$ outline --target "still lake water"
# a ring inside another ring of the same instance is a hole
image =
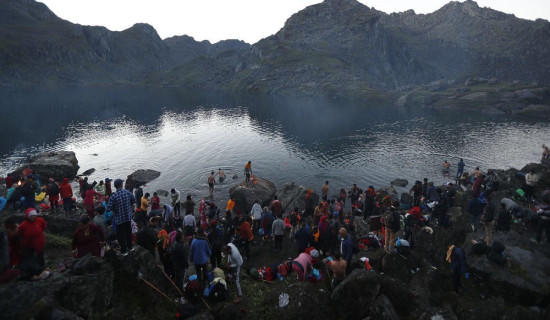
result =
[[[34,88],[2,89],[0,97],[0,114],[2,121],[0,153],[0,174],[4,175],[15,168],[29,155],[38,151],[71,150],[76,153],[82,171],[92,168],[97,169],[90,177],[91,181],[107,178],[124,178],[134,170],[147,168],[161,171],[161,176],[146,186],[145,191],[176,188],[197,198],[208,195],[207,177],[210,171],[222,168],[228,177],[224,183],[216,185],[215,202],[225,202],[228,197],[228,189],[243,178],[243,167],[248,160],[252,161],[253,173],[272,181],[279,187],[291,181],[319,191],[325,180],[330,180],[331,193],[342,187],[349,189],[354,182],[364,189],[369,185],[377,187],[387,186],[394,178],[406,178],[411,183],[426,177],[439,183],[450,181],[441,173],[442,162],[446,159],[452,164],[451,173],[455,172],[458,158],[464,158],[467,172],[478,166],[482,169],[520,167],[540,159],[541,143],[549,143],[550,129],[546,119],[530,119],[508,116],[487,115],[416,107],[399,107],[318,98],[236,97],[213,92],[194,92],[182,89],[109,87],[105,88]],[[239,176],[238,181],[230,178],[235,174]]]

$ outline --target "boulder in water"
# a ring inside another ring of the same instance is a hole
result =
[[[237,176],[236,174],[232,176],[232,179],[237,179],[238,178],[238,174]]]
[[[135,188],[144,185],[153,180],[159,177],[161,173],[157,171],[150,169],[141,169],[132,173],[131,175],[133,179]]]
[[[230,196],[235,198],[236,202],[234,210],[239,210],[243,213],[248,213],[251,209],[255,200],[258,200],[261,205],[264,206],[269,205],[276,191],[275,185],[270,181],[260,178],[257,176],[247,185],[244,181],[230,189]]]
[[[169,192],[165,190],[161,189],[157,190],[156,193],[160,196],[167,197],[169,196]]]
[[[74,152],[70,151],[58,151],[54,152],[42,152],[30,158],[29,163],[14,171],[15,176],[20,176],[25,168],[29,167],[34,173],[40,175],[44,179],[53,178],[59,181],[66,177],[71,178],[75,177],[79,169],[78,160],[77,160]]]
[[[391,182],[391,185],[402,187],[406,187],[408,184],[408,180],[404,179],[396,179]]]
[[[95,172],[95,168],[90,168],[92,169],[89,169],[80,174],[79,176],[88,176]]]

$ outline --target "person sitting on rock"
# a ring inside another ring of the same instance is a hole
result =
[[[71,246],[73,257],[77,258],[81,258],[89,253],[94,256],[101,257],[101,249],[105,244],[105,235],[101,228],[90,222],[90,217],[85,215],[79,220],[79,224],[77,229],[73,237]]]

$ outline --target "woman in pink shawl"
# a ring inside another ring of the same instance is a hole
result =
[[[207,205],[205,200],[203,196],[199,204],[198,210],[200,217],[200,227],[204,229],[206,229],[208,225],[206,213],[207,209]]]

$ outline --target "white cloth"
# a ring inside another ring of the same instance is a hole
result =
[[[253,206],[251,211],[251,215],[252,215],[254,220],[261,220],[262,210],[261,206],[257,203],[256,202]]]

